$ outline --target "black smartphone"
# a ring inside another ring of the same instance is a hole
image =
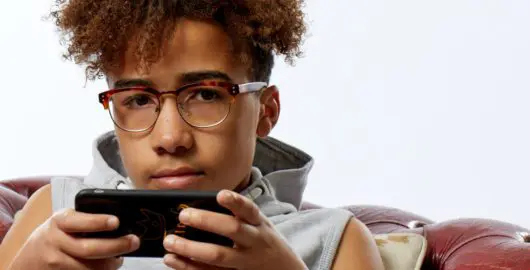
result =
[[[211,243],[224,246],[233,247],[233,241],[226,237],[209,232],[182,225],[179,221],[179,214],[182,209],[191,207],[231,215],[233,215],[229,210],[218,204],[216,198],[217,192],[165,190],[125,190],[103,189],[83,189],[75,196],[75,209],[80,212],[96,214],[107,214],[116,216],[120,221],[119,227],[113,231],[90,233],[83,233],[81,237],[94,238],[115,238],[130,234],[136,234],[140,239],[140,247],[135,251],[123,256],[134,257],[163,257],[167,252],[163,246],[163,241],[166,235],[173,234],[190,240]]]

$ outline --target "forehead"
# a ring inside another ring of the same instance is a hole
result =
[[[161,58],[156,62],[150,65],[148,70],[137,69],[140,65],[135,56],[136,47],[140,45],[131,40],[122,60],[119,70],[110,71],[107,73],[109,84],[121,79],[145,79],[160,87],[172,87],[179,82],[180,78],[189,73],[208,71],[215,71],[230,75],[231,80],[243,82],[247,80],[247,66],[242,64],[234,52],[234,48],[231,38],[225,32],[222,27],[210,22],[182,19],[176,25],[170,38],[165,42],[161,52]]]

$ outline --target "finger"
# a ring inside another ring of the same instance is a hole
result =
[[[113,239],[81,238],[76,238],[65,234],[64,237],[58,238],[60,250],[74,257],[93,260],[96,259],[103,259],[117,257],[134,251],[140,247],[140,241],[138,237],[134,235],[129,235]]]
[[[54,215],[52,219],[58,228],[65,232],[70,233],[93,232],[109,231],[114,230],[118,228],[119,222],[118,218],[114,216],[109,215],[97,214],[89,214],[76,211],[72,209],[67,209]]]
[[[259,209],[251,200],[239,194],[232,191],[226,190],[221,191],[223,192],[219,192],[217,199],[220,204],[228,209],[237,217],[241,219],[250,224],[257,226],[261,225],[264,220],[264,218]]]
[[[38,268],[53,269],[67,269],[86,270],[95,269],[91,268],[82,262],[73,258],[67,254],[60,251],[56,251],[58,252],[53,252],[49,253],[45,256],[42,257],[43,261],[43,265]],[[13,267],[17,269],[19,268]]]
[[[239,246],[246,247],[251,247],[259,236],[259,229],[252,225],[245,223],[241,220],[233,216],[200,209],[188,208],[181,211],[179,215],[179,221],[185,225],[201,230],[210,232],[230,238]]]
[[[108,259],[92,260],[85,260],[84,263],[88,268],[88,269],[109,270],[115,270],[120,268],[123,264],[123,258],[106,258]]]
[[[209,270],[220,269],[220,268],[191,260],[174,254],[166,254],[163,259],[163,260],[165,264],[173,269],[184,270]]]
[[[228,268],[238,268],[237,266],[241,264],[245,258],[242,255],[237,249],[226,247],[208,243],[193,241],[173,235],[168,235],[164,241],[164,247],[169,252],[187,258],[193,258],[193,261],[203,263],[209,265]]]

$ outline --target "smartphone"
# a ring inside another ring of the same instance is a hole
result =
[[[173,234],[190,240],[210,243],[230,247],[234,246],[232,240],[220,235],[186,226],[179,222],[179,214],[181,210],[190,207],[226,214],[233,215],[229,210],[217,203],[217,192],[166,190],[125,190],[103,189],[83,189],[75,196],[75,210],[81,212],[95,214],[107,214],[116,216],[120,221],[119,227],[113,231],[90,233],[83,233],[80,237],[95,238],[115,238],[131,234],[137,235],[140,239],[140,248],[133,252],[122,256],[129,257],[163,257],[167,252],[162,245],[166,235]]]

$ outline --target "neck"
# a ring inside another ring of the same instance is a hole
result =
[[[234,190],[234,191],[239,193],[240,192],[247,188],[250,184],[251,181],[250,180],[252,176],[252,173],[248,173],[250,174],[246,177],[244,179]]]

